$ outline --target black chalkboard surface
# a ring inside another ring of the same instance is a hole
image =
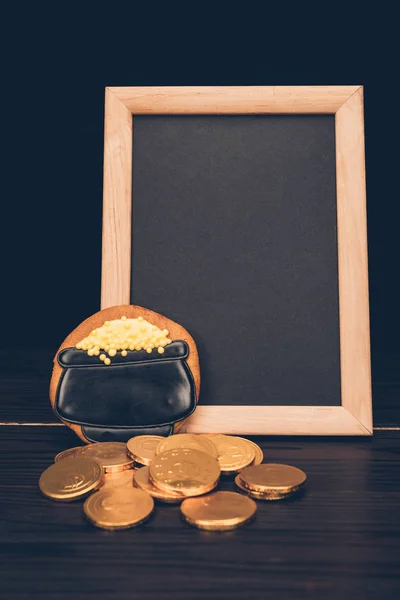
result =
[[[341,404],[340,371],[334,115],[305,115],[163,115],[134,117],[131,303],[148,307],[180,323],[193,335],[199,349],[201,372],[200,405],[287,405],[328,406]]]

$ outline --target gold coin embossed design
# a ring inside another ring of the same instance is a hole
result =
[[[245,438],[243,438],[236,436],[230,436],[234,438],[243,440],[249,444],[254,448],[255,453],[255,457],[252,463],[250,464],[255,465],[257,465],[262,463],[264,458],[264,456],[263,452],[259,446],[254,442]],[[214,438],[225,434],[217,433],[204,433],[199,435],[204,436],[212,440]]]
[[[126,529],[141,524],[149,518],[154,508],[154,502],[152,497],[148,493],[141,489],[132,487],[123,486],[113,490],[101,490],[87,499],[84,505],[84,512],[88,520],[95,526],[106,529]]]
[[[289,465],[269,463],[265,463],[257,466],[249,466],[240,473],[240,480],[244,487],[252,491],[269,494],[273,493],[280,494],[288,494],[297,491],[306,482],[306,474],[301,470],[295,467]]]
[[[98,488],[101,484],[104,472],[102,467],[95,461],[85,458],[81,457],[67,460],[62,460],[48,467],[42,474],[39,480],[39,486],[42,493],[49,498],[58,501],[71,501],[79,499],[87,495]]]
[[[83,448],[80,454],[83,457],[95,460],[103,466],[105,472],[120,471],[132,468],[134,462],[132,458],[128,457],[126,449],[126,444],[121,442],[98,442],[100,443],[91,444]]]
[[[166,438],[161,436],[145,435],[141,435],[130,439],[127,443],[127,453],[137,464],[148,466],[155,455],[157,446]]]
[[[188,448],[197,450],[208,453],[211,457],[218,458],[218,452],[212,440],[196,434],[177,434],[163,439],[157,447],[156,456],[167,451],[180,448]]]
[[[240,474],[238,474],[235,479],[235,485],[239,488],[249,496],[252,498],[259,500],[267,501],[282,500],[289,497],[294,495],[294,492],[286,493],[278,493],[274,492],[266,493],[257,492],[249,489],[244,486],[240,478]]]
[[[178,492],[185,496],[196,496],[204,494],[212,490],[218,483],[220,475],[220,468],[217,459],[204,452],[190,448],[178,448],[163,453],[156,456],[151,463],[149,469],[150,479],[155,486],[167,492],[171,491]]]
[[[129,470],[114,472],[105,473],[102,481],[101,490],[111,490],[126,485],[132,487],[134,486],[133,479],[134,471],[130,469]]]
[[[242,438],[220,434],[212,439],[213,444],[216,446],[218,453],[218,460],[222,474],[228,474],[237,472],[251,464],[255,458],[255,450],[248,440]]]
[[[264,456],[263,452],[259,446],[254,442],[245,438],[236,437],[236,439],[242,439],[253,447],[255,452],[255,457],[251,465],[258,465],[262,463],[264,458]]]
[[[189,498],[184,501],[181,506],[181,512],[184,519],[190,524],[199,528],[212,531],[221,531],[235,529],[249,522],[255,515],[257,508],[255,502],[248,497],[242,495],[235,492],[225,491],[219,491],[197,498]]]
[[[139,487],[143,489],[149,493],[152,497],[165,503],[176,504],[180,503],[185,498],[182,494],[175,492],[170,491],[166,492],[156,487],[151,481],[149,475],[149,466],[145,466],[135,472],[134,479],[134,483]]]
[[[78,457],[80,453],[85,447],[86,446],[80,446],[78,447],[74,447],[63,451],[57,454],[54,459],[54,462],[58,462],[65,459],[74,458]]]

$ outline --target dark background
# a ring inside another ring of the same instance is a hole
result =
[[[375,403],[381,402],[382,392],[397,398],[400,356],[399,345],[398,221],[400,214],[398,195],[396,76],[396,35],[394,18],[387,12],[352,12],[350,6],[327,13],[285,6],[282,15],[273,15],[268,6],[265,15],[248,6],[245,11],[221,14],[193,7],[193,13],[173,12],[171,8],[149,7],[148,12],[133,5],[112,8],[46,9],[15,3],[8,7],[4,21],[2,83],[2,142],[7,159],[2,177],[2,321],[2,343],[15,357],[22,348],[34,365],[39,347],[54,352],[64,337],[84,318],[99,309],[100,285],[102,173],[104,88],[108,85],[240,85],[363,84],[365,88],[365,116],[372,358]],[[24,368],[10,363],[9,368]]]
[[[9,423],[0,430],[0,502],[0,598],[151,598],[270,598],[321,600],[395,598],[399,597],[399,431],[376,431],[372,438],[257,438],[268,461],[292,464],[307,472],[308,489],[304,498],[274,503],[260,503],[256,523],[232,533],[218,534],[198,531],[180,523],[178,508],[158,506],[154,519],[142,528],[114,533],[90,527],[83,519],[81,502],[65,506],[42,498],[37,487],[38,478],[59,451],[76,445],[79,439],[66,427],[46,426],[57,421],[47,402],[52,358],[59,343],[80,321],[100,307],[101,222],[104,86],[111,85],[202,85],[365,84],[365,107],[374,425],[400,426],[399,338],[398,227],[400,213],[398,186],[398,20],[383,3],[356,6],[335,4],[281,3],[281,14],[276,14],[276,3],[214,5],[150,3],[147,11],[135,3],[26,4],[17,0],[2,5],[0,80],[1,119],[0,274],[0,422]],[[9,426],[10,422],[27,423],[31,426]]]

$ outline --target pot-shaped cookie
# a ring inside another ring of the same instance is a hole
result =
[[[92,442],[115,440],[126,441],[135,435],[149,434],[168,435],[177,431],[185,420],[195,409],[199,393],[200,379],[198,355],[194,340],[184,328],[163,316],[144,308],[129,305],[114,307],[100,311],[85,321],[66,338],[55,356],[53,374],[50,387],[50,397],[53,408],[58,417],[75,431],[83,441]]]

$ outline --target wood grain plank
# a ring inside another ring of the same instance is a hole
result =
[[[155,86],[153,87],[110,87],[112,92],[129,110],[133,114],[241,114],[313,113],[335,113],[346,100],[357,90],[359,86],[205,86],[165,87]]]
[[[368,268],[366,208],[363,102],[363,91],[361,87],[336,113],[335,125],[336,129],[338,250],[341,364],[342,406],[372,432],[372,410],[369,311]]]
[[[304,496],[284,502],[258,503],[258,512],[254,522],[237,531],[224,533],[201,532],[183,523],[179,517],[179,507],[158,505],[153,518],[142,527],[125,531],[109,532],[94,528],[84,520],[81,503],[59,504],[42,497],[37,486],[39,475],[52,461],[57,452],[76,444],[77,438],[66,428],[32,428],[22,433],[19,427],[0,432],[0,569],[2,598],[43,598],[99,600],[125,600],[132,598],[187,600],[223,599],[235,600],[273,597],[285,600],[335,600],[342,597],[354,600],[391,599],[398,597],[400,590],[400,521],[398,517],[398,502],[400,495],[400,433],[379,433],[373,438],[273,438],[255,438],[269,461],[296,465],[308,474],[308,489]],[[229,479],[223,483],[223,489],[233,489],[233,483]]]
[[[101,309],[120,304],[130,304],[130,260],[132,195],[132,117],[130,112],[118,98],[107,87],[105,101],[104,156],[103,216]]]
[[[193,433],[219,432],[234,434],[267,435],[371,435],[369,431],[343,407],[283,406],[203,406],[199,405],[195,412],[182,427],[182,431]]]

